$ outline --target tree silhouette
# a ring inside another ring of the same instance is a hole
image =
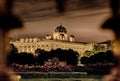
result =
[[[71,50],[73,49],[66,50],[60,49],[61,48],[49,51],[47,51],[40,49],[35,50],[35,52],[36,56],[32,55],[34,54],[24,52],[18,53],[16,46],[15,48],[14,45],[10,45],[12,46],[12,50],[9,56],[9,63],[13,64],[11,63],[26,64],[30,64],[28,65],[33,64],[44,65],[44,62],[49,60],[50,59],[55,58],[53,57],[57,57],[60,61],[67,61],[65,62],[69,65],[77,65],[78,61],[78,58],[79,54],[75,51]]]
[[[66,55],[66,57],[68,64],[75,65],[77,65],[78,60],[78,56],[79,54],[75,51],[74,51],[71,49],[69,49]]]
[[[14,63],[18,63],[19,59],[18,50],[13,44],[10,44],[11,50],[7,57],[7,61],[8,65]]]
[[[87,57],[82,57],[80,61],[81,61],[82,64],[89,64],[89,58]]]
[[[98,52],[98,53],[93,55],[89,57],[85,57],[85,56],[81,58],[81,63],[84,64],[91,64],[102,63],[106,63],[104,62],[109,63],[117,64],[117,60],[113,54],[111,50],[109,50],[105,52]]]
[[[33,54],[24,52],[20,52],[22,53],[19,53],[19,64],[30,64],[28,65],[33,64],[35,63],[35,60]]]
[[[57,49],[49,51],[40,51],[40,53],[38,53],[38,57],[37,60],[38,64],[43,65],[44,63],[44,61],[49,61],[47,60],[51,59],[55,57],[59,58],[60,61],[65,61],[68,63],[66,64],[73,65],[77,65],[78,59],[78,55],[80,55],[76,52],[70,49],[69,50],[65,50],[58,48],[60,49]]]
[[[47,59],[47,54],[48,56],[47,51],[40,49],[38,49],[34,52],[38,54],[38,55],[36,59],[36,63],[40,65],[44,65],[45,60]]]

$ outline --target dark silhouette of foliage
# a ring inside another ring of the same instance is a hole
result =
[[[20,64],[34,64],[35,62],[35,60],[33,54],[29,53],[24,53],[26,52],[20,53],[18,53],[18,49],[12,44],[10,45],[11,47],[11,51],[7,58],[8,65],[13,63]]]
[[[35,51],[38,55],[36,58],[36,63],[40,65],[44,65],[44,63],[47,57],[47,52],[44,50],[38,49]]]
[[[18,63],[19,59],[18,50],[13,44],[10,44],[11,50],[7,57],[7,61],[8,65],[14,63]]]
[[[117,60],[113,54],[111,50],[109,50],[105,52],[100,52],[89,57],[82,57],[80,61],[81,61],[82,64],[91,64],[104,63],[111,63],[116,64],[117,62]]]
[[[71,50],[73,49],[65,50],[61,49],[57,49],[49,51],[47,51],[40,49],[35,50],[35,57],[33,54],[24,52],[20,53],[18,53],[17,49],[14,45],[10,45],[12,46],[12,50],[8,58],[9,58],[9,61],[8,61],[11,65],[12,63],[25,64],[33,64],[44,65],[44,62],[49,60],[50,59],[54,58],[55,57],[59,58],[60,61],[67,61],[65,62],[69,65],[77,65],[78,59],[79,54],[75,51]]]
[[[34,62],[35,60],[33,54],[24,52],[20,53],[19,54],[19,64],[30,64],[28,65],[33,64],[36,62]]]
[[[89,62],[89,58],[87,57],[82,57],[80,61],[81,61],[82,64],[88,64]]]
[[[58,49],[49,51],[41,50],[42,49],[37,49],[36,52],[38,54],[37,61],[38,64],[43,65],[45,61],[49,61],[47,60],[51,59],[55,57],[59,58],[60,61],[66,61],[67,63],[68,64],[73,65],[77,65],[78,59],[78,55],[80,55],[76,52],[70,49],[68,50],[63,50],[59,48]]]

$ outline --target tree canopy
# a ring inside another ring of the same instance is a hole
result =
[[[91,64],[102,63],[106,63],[104,62],[108,63],[112,63],[116,64],[117,62],[117,60],[113,54],[111,50],[109,50],[105,52],[99,52],[96,54],[92,55],[89,57],[84,56],[84,57],[81,58],[81,63],[84,64]]]
[[[21,52],[23,53],[18,53],[18,52],[17,48],[13,45],[10,46],[12,46],[12,50],[10,54],[8,56],[8,62],[9,64],[13,63],[24,64],[33,64],[44,65],[44,62],[49,60],[50,59],[54,58],[55,57],[59,58],[60,61],[67,61],[65,62],[69,65],[77,65],[78,59],[79,54],[75,51],[71,50],[73,49],[66,50],[60,49],[61,48],[49,51],[47,51],[40,49],[36,49],[35,52],[35,57],[33,54],[29,53]]]

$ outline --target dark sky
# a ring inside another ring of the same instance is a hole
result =
[[[88,1],[90,0],[68,0],[70,1],[68,5],[67,6],[67,10],[64,15],[56,15],[55,3],[54,5],[53,2],[55,0],[35,0],[27,1],[29,0],[24,1],[18,0],[17,4],[16,2],[15,12],[20,15],[20,17],[26,22],[22,22],[24,23],[24,28],[22,29],[15,30],[11,32],[10,36],[15,38],[24,37],[28,37],[28,35],[34,37],[43,37],[48,34],[52,35],[52,34],[57,26],[59,26],[59,25],[61,22],[66,29],[67,29],[68,35],[74,35],[77,41],[103,41],[113,39],[113,35],[111,31],[103,31],[100,27],[103,22],[106,18],[107,19],[110,14],[108,6],[108,3],[105,2],[109,0],[95,0],[90,3],[92,4],[88,4]],[[42,1],[40,3],[36,2],[38,1]],[[79,7],[80,3],[82,5]],[[80,2],[78,5],[78,1]]]

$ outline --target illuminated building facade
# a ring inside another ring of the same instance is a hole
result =
[[[90,44],[86,43],[88,44],[77,42],[76,43],[75,39],[74,35],[72,35],[68,36],[66,28],[61,25],[56,28],[54,33],[52,34],[54,35],[46,35],[46,37],[44,38],[22,38],[19,40],[9,42],[14,45],[18,50],[19,54],[21,52],[34,53],[32,54],[36,55],[35,52],[35,50],[40,49],[44,49],[45,51],[49,51],[53,49],[53,50],[59,48],[64,49],[68,50],[66,49],[71,49],[78,52],[80,57],[82,57],[84,53],[86,50],[91,51],[93,49],[93,45],[92,43]]]

